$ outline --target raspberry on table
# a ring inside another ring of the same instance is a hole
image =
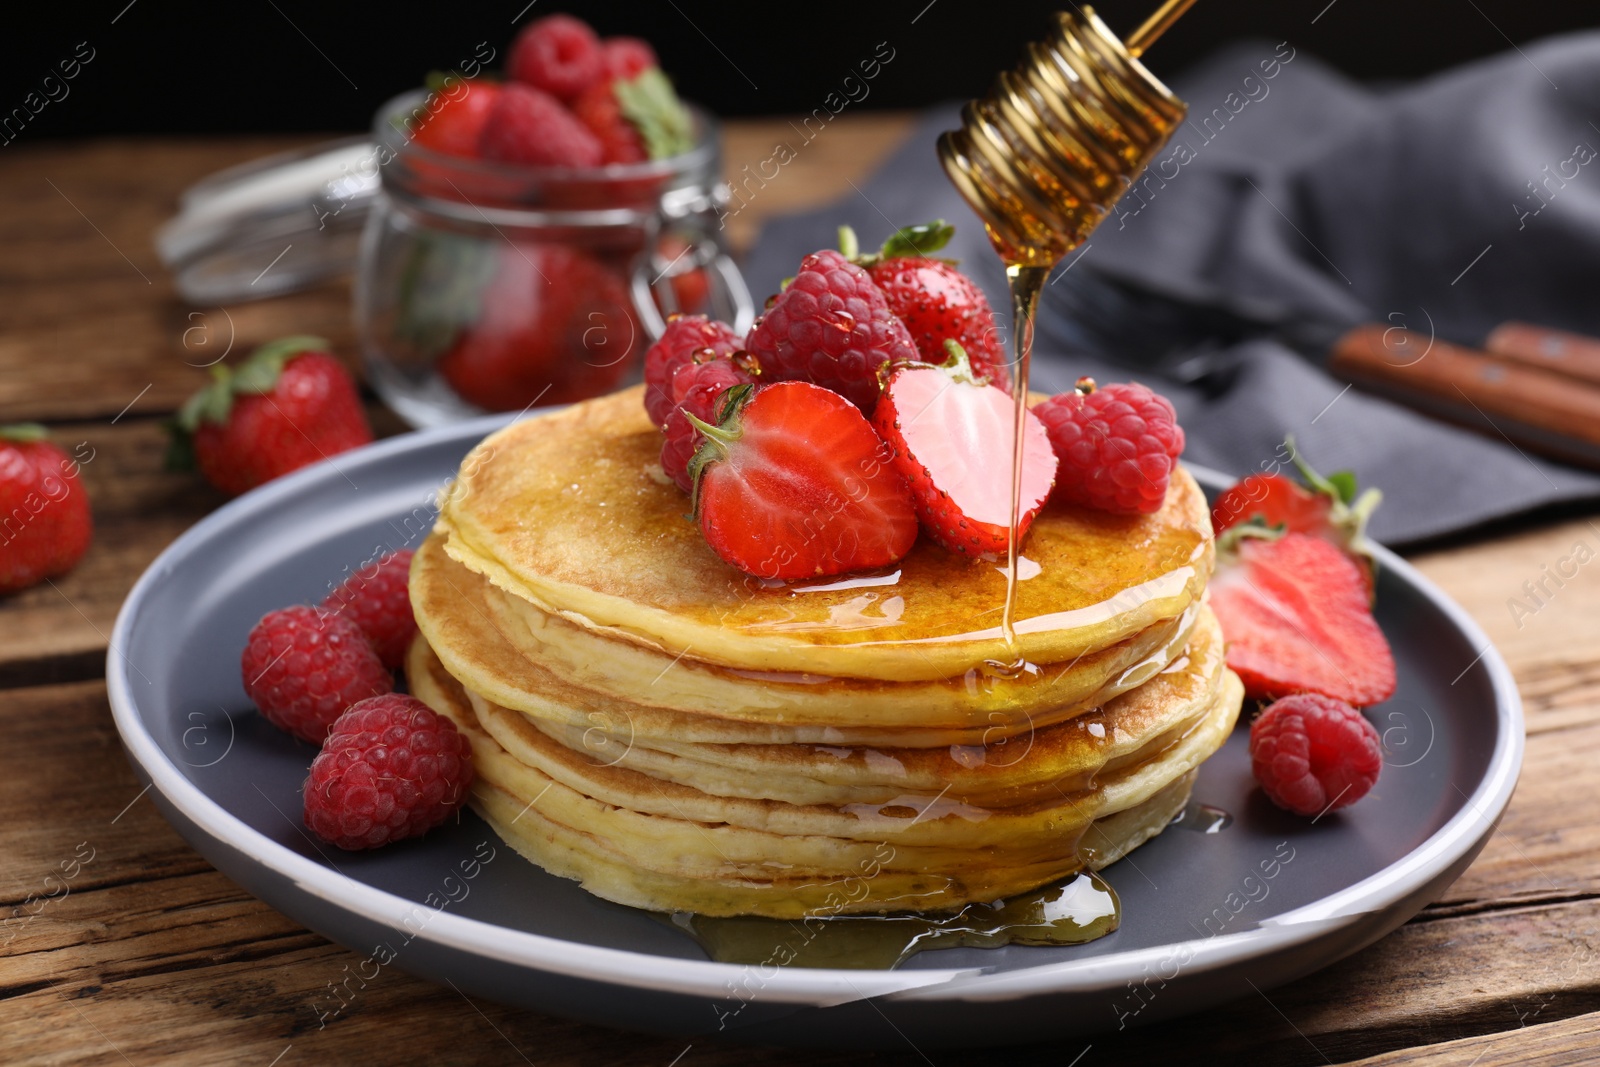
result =
[[[1171,475],[1186,441],[1170,400],[1137,383],[1112,384],[1098,389],[1092,379],[1081,379],[1077,390],[1049,398],[1031,409],[1044,423],[1059,462],[1053,498],[1122,514],[1153,513],[1162,508]]]
[[[356,623],[366,636],[386,668],[393,670],[401,665],[417,628],[408,592],[409,570],[414,550],[404,549],[385,555],[354,573],[322,602],[322,608],[342,614]]]
[[[313,760],[304,789],[304,824],[325,841],[348,850],[368,849],[421,834],[441,824],[464,805],[474,775],[470,741],[449,721],[412,696],[390,693],[361,701],[336,719],[319,755]]]
[[[1382,763],[1382,745],[1377,730],[1353,705],[1318,694],[1304,693],[1282,697],[1264,710],[1251,725],[1249,747],[1254,776],[1273,803],[1297,814],[1314,816],[1351,805],[1367,794],[1378,778]]]
[[[662,469],[686,493],[692,493],[693,487],[687,467],[705,439],[686,417],[685,412],[713,426],[718,424],[717,414],[723,395],[733,386],[753,382],[751,375],[728,358],[713,358],[679,367],[673,375],[671,383],[674,401],[663,428],[665,435],[661,456]]]
[[[309,606],[299,605],[269,612],[252,628],[240,661],[245,692],[269,722],[302,739],[319,744],[327,734],[330,726],[348,707],[364,699],[393,691],[393,678],[357,624],[344,615]]]
[[[588,24],[572,16],[555,14],[534,21],[519,33],[511,48],[508,65],[510,78],[535,87],[565,102],[570,102],[605,75],[605,59],[600,40]]]
[[[842,394],[870,416],[882,390],[878,370],[889,361],[914,361],[920,357],[906,325],[890,311],[885,296],[866,271],[835,250],[823,250],[805,257],[795,278],[751,329],[745,348],[760,361],[764,381],[804,380]]]
[[[652,423],[662,429],[674,407],[671,383],[676,370],[697,361],[704,362],[703,352],[708,352],[712,358],[730,355],[741,347],[741,338],[727,325],[703,315],[674,315],[669,319],[665,332],[646,352],[644,374],[646,385],[644,404]]]
[[[518,83],[508,83],[503,87],[485,120],[479,143],[479,153],[486,160],[522,164],[588,168],[600,165],[603,150],[600,142],[591,131],[556,98],[535,88]]]

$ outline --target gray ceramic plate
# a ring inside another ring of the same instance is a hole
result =
[[[1373,795],[1351,809],[1311,822],[1275,810],[1252,785],[1243,729],[1203,767],[1194,798],[1233,813],[1233,825],[1213,835],[1173,828],[1106,872],[1124,902],[1122,929],[1088,946],[934,950],[893,971],[800,970],[712,964],[689,939],[640,912],[603,902],[520,859],[474,815],[422,839],[370,853],[346,854],[311,841],[300,826],[301,785],[314,751],[261,721],[243,694],[237,663],[248,630],[264,612],[290,603],[314,601],[373,552],[416,543],[432,525],[434,496],[472,444],[504,420],[488,419],[386,441],[291,475],[225,506],[179,538],[139,580],[116,621],[106,676],[115,719],[134,766],[164,814],[195,848],[243,887],[308,927],[361,953],[358,982],[392,966],[494,1000],[623,1027],[766,1042],[852,1047],[949,1046],[1032,1041],[1171,1017],[1292,980],[1356,951],[1392,930],[1441,893],[1477,855],[1509,801],[1524,752],[1521,704],[1504,662],[1465,613],[1400,559],[1383,552],[1378,617],[1395,650],[1400,680],[1396,697],[1369,712],[1385,738],[1388,764]],[[331,997],[308,1008],[336,1015],[340,1001]],[[1195,472],[1214,491],[1223,479]]]

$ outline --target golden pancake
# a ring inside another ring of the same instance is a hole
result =
[[[473,802],[507,842],[552,872],[579,879],[593,893],[619,902],[660,909],[797,918],[827,908],[838,914],[910,908],[940,910],[1023,892],[1080,869],[1088,859],[1103,864],[1158,831],[1186,799],[1192,770],[1227,737],[1243,695],[1236,678],[1224,669],[1220,693],[1201,723],[1163,751],[1110,775],[1089,792],[1023,808],[989,810],[939,797],[908,798],[908,804],[869,810],[721,797],[596,761],[564,746],[514,756],[484,727],[471,698],[419,637],[408,660],[413,692],[454,721],[472,741],[478,774]],[[1079,843],[1097,818],[1092,855],[1079,856]],[[506,735],[520,750],[526,737]]]
[[[947,679],[992,660],[1056,664],[1099,651],[1179,615],[1201,595],[1213,558],[1208,508],[1190,475],[1175,471],[1164,507],[1152,516],[1118,516],[1079,507],[1049,505],[1039,514],[1025,543],[1017,597],[1016,648],[1008,647],[999,625],[1005,578],[996,565],[951,554],[924,537],[890,573],[786,584],[764,583],[722,563],[685,516],[686,498],[659,473],[660,434],[646,419],[639,387],[514,424],[484,440],[464,461],[458,481],[442,496],[440,522],[449,556],[541,609],[587,629],[679,655],[739,669],[893,681]]]
[[[739,672],[592,633],[505,593],[443,552],[443,536],[434,533],[418,549],[411,568],[411,593],[419,625],[451,672],[476,692],[549,723],[587,731],[597,727],[644,741],[755,743],[883,744],[897,746],[991,745],[1100,705],[1156,676],[1185,645],[1199,604],[1108,649],[1015,677],[975,671],[947,681],[893,682]]]
[[[931,748],[780,744],[702,744],[643,738],[597,726],[561,726],[524,716],[468,692],[481,724],[515,757],[554,774],[547,764],[552,750],[579,753],[595,761],[722,796],[778,800],[793,804],[903,805],[905,796],[934,797],[993,809],[1058,801],[1064,795],[1091,791],[1101,777],[1151,758],[1180,739],[1213,707],[1223,684],[1223,645],[1213,617],[1206,610],[1185,655],[1155,679],[1089,713],[990,745]]]

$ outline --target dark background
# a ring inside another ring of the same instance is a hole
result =
[[[10,4],[0,32],[0,116],[10,112],[85,41],[95,57],[68,86],[69,96],[31,116],[20,140],[103,134],[350,130],[364,128],[383,99],[420,82],[425,71],[456,66],[484,39],[503,57],[515,26],[560,9],[587,17],[602,33],[632,33],[652,40],[683,94],[729,116],[809,112],[885,40],[896,52],[858,108],[913,107],[981,94],[997,70],[1015,64],[1024,42],[1043,35],[1060,0],[911,0],[797,3],[652,0],[648,3],[602,3],[597,0],[356,4],[305,0],[111,0],[84,4]],[[1594,0],[1304,0],[1202,0],[1153,51],[1148,61],[1158,75],[1168,75],[1229,40],[1246,36],[1289,41],[1300,51],[1321,57],[1360,79],[1412,77],[1560,31],[1583,28],[1600,21]],[[1126,35],[1156,4],[1156,0],[1108,0],[1098,10],[1115,31]]]

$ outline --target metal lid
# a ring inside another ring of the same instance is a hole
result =
[[[179,295],[194,304],[211,305],[257,299],[295,291],[355,268],[360,231],[379,188],[377,147],[369,137],[358,136],[273,155],[218,172],[189,188],[180,199],[180,212],[158,230],[155,243],[159,256],[173,274]]]

